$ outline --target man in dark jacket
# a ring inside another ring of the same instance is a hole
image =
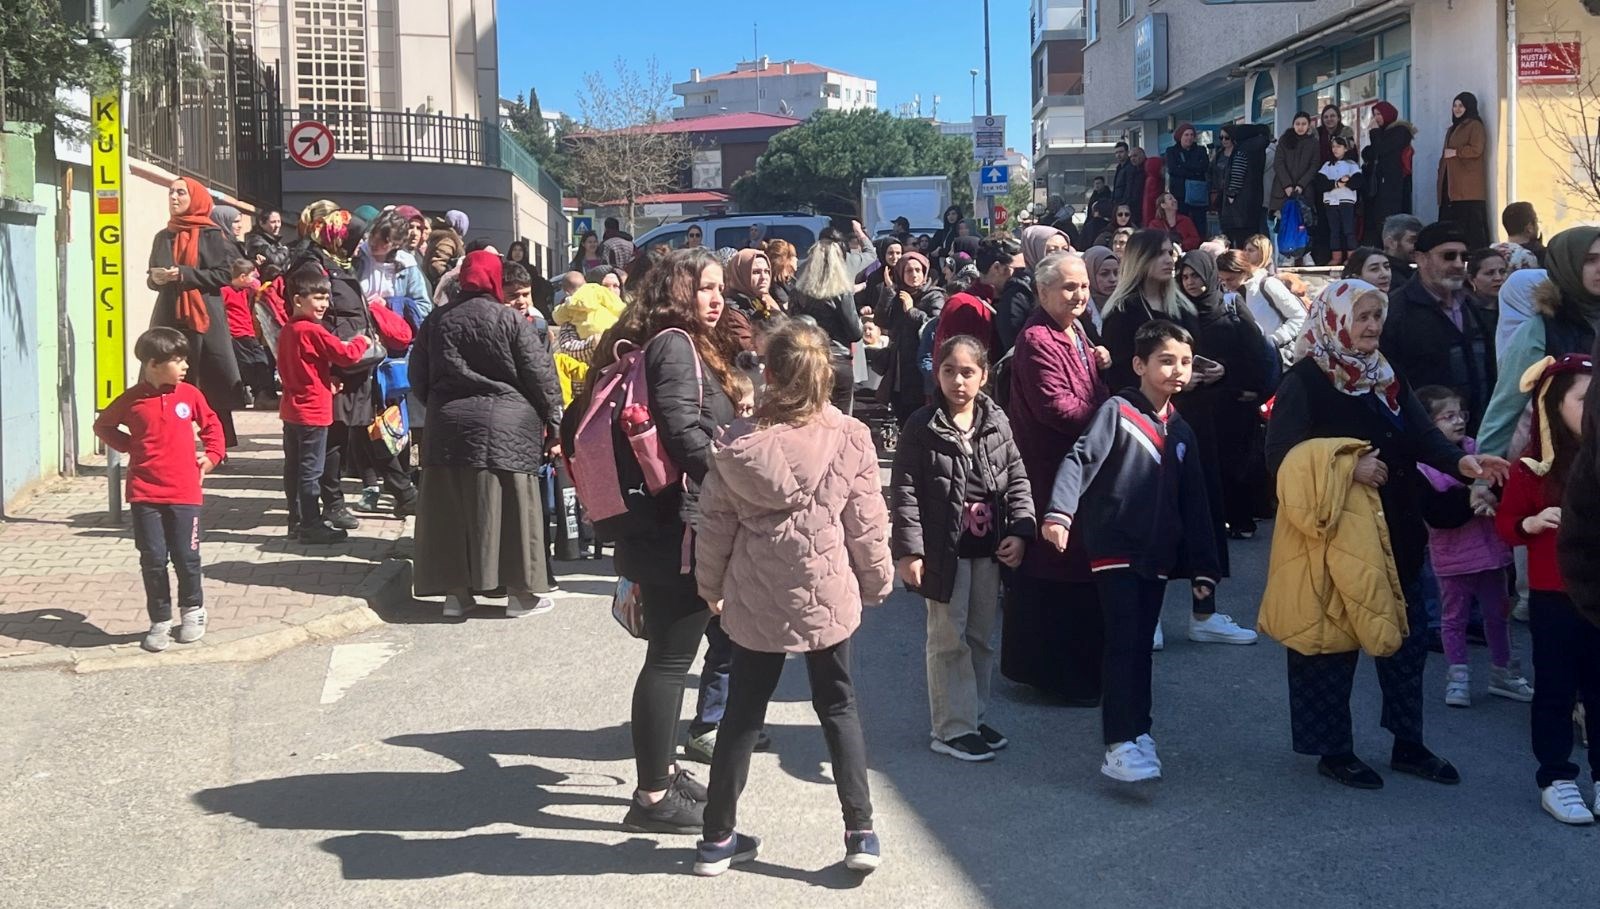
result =
[[[1393,294],[1382,335],[1381,352],[1412,386],[1440,385],[1460,391],[1470,413],[1467,435],[1474,436],[1497,379],[1493,334],[1480,311],[1471,302],[1465,289],[1467,248],[1465,232],[1453,222],[1436,222],[1421,230],[1416,243],[1417,276]]]
[[[1391,266],[1390,294],[1397,293],[1401,286],[1410,281],[1416,273],[1415,250],[1418,238],[1423,226],[1419,218],[1409,214],[1396,214],[1386,219],[1382,226],[1382,239],[1383,251]]]
[[[1114,205],[1127,204],[1134,213],[1134,221],[1140,221],[1138,216],[1143,204],[1144,188],[1147,177],[1145,169],[1146,153],[1141,147],[1133,147],[1128,150],[1127,168],[1119,167],[1113,192]],[[1093,238],[1087,238],[1092,242]]]
[[[1142,168],[1135,168],[1131,163],[1128,143],[1120,140],[1115,147],[1115,167],[1112,180],[1111,197],[1112,205],[1133,204],[1128,194],[1130,189],[1133,172]]]

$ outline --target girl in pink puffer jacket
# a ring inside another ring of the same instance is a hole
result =
[[[696,538],[696,578],[701,596],[721,615],[722,627],[734,644],[728,700],[713,757],[703,838],[698,845],[694,873],[711,877],[756,856],[760,840],[736,832],[736,810],[754,748],[788,652],[804,654],[815,706],[828,744],[845,823],[846,866],[868,872],[877,866],[881,852],[873,829],[864,740],[850,674],[850,639],[859,624],[863,605],[880,603],[891,592],[892,564],[888,543],[889,521],[870,429],[828,404],[835,380],[827,335],[815,326],[795,321],[771,334],[766,351],[765,388],[754,418],[733,423],[702,486]]]

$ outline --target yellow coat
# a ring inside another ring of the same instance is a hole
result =
[[[1358,459],[1372,447],[1366,442],[1349,438],[1322,438],[1305,441],[1290,451],[1280,468],[1277,481],[1279,505],[1274,528],[1268,578],[1259,615],[1258,630],[1300,653],[1308,655],[1364,650],[1376,657],[1394,655],[1409,632],[1404,598],[1378,491],[1352,480]]]

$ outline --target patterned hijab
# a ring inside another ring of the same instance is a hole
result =
[[[1400,412],[1400,388],[1393,369],[1381,352],[1363,353],[1353,349],[1351,331],[1354,309],[1358,301],[1368,295],[1376,295],[1383,303],[1383,314],[1387,317],[1387,297],[1373,285],[1357,279],[1346,279],[1328,285],[1317,298],[1307,321],[1308,328],[1298,344],[1298,352],[1312,359],[1335,387],[1345,394],[1358,397],[1370,392],[1376,394],[1394,415]]]
[[[342,268],[348,270],[351,265],[350,255],[347,249],[347,241],[350,235],[352,216],[349,211],[335,208],[316,217],[309,225],[302,219],[301,228],[302,234],[308,237]]]

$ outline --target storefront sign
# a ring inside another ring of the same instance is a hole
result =
[[[1168,90],[1168,31],[1166,13],[1155,13],[1148,15],[1137,24],[1135,35],[1134,62],[1135,96],[1139,99],[1148,99],[1164,95]]]
[[[1581,46],[1580,42],[1539,42],[1518,44],[1518,80],[1524,84],[1576,84],[1582,68]]]
[[[92,110],[96,134],[91,152],[92,187],[95,203],[93,223],[94,295],[94,339],[96,409],[105,410],[126,388],[126,357],[124,327],[124,270],[122,234],[123,162],[124,153],[120,93],[118,89],[92,99]]]

